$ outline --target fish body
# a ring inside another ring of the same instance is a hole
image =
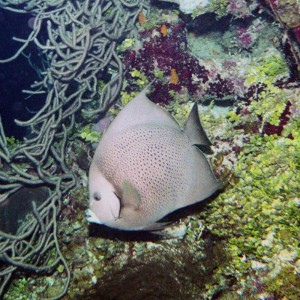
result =
[[[103,136],[97,147],[89,172],[89,186],[90,198],[89,221],[105,225],[114,228],[124,230],[149,230],[162,229],[157,221],[173,211],[205,199],[211,195],[220,187],[221,183],[216,179],[206,158],[195,144],[204,145],[209,145],[210,143],[200,123],[196,104],[192,109],[185,130],[182,130],[173,117],[166,111],[153,103],[146,96],[144,91],[127,104],[112,123]]]

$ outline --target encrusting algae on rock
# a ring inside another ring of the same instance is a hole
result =
[[[235,170],[237,182],[232,188],[218,197],[215,201],[211,202],[203,214],[208,229],[219,238],[227,241],[226,249],[231,257],[230,270],[236,276],[235,289],[242,289],[244,294],[267,293],[285,296],[289,299],[298,299],[300,291],[300,250],[299,245],[300,201],[299,197],[300,193],[299,183],[300,179],[300,160],[299,155],[300,141],[283,137],[269,136],[262,137],[256,136],[251,139],[249,144],[245,146],[238,158],[238,164]],[[285,285],[280,284],[280,280],[287,269],[293,270],[285,280]],[[220,268],[219,273],[228,274],[228,270]],[[278,281],[278,288],[274,287]]]

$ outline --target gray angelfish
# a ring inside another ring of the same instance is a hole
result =
[[[89,173],[89,200],[88,221],[123,230],[150,230],[161,229],[162,225],[156,222],[168,214],[178,209],[206,199],[222,186],[221,181],[217,180],[206,158],[196,145],[207,146],[211,144],[200,123],[197,106],[195,103],[189,115],[184,131],[182,130],[176,121],[167,111],[150,101],[143,91],[124,107],[105,132],[96,149]]]

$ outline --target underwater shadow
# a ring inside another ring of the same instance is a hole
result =
[[[33,216],[33,209],[32,202],[36,202],[35,203],[37,207],[43,203],[49,196],[49,189],[44,186],[32,187],[28,186],[24,186],[10,196],[0,204],[0,230],[6,233],[15,235],[21,227],[23,223],[29,215]]]
[[[117,300],[143,300],[141,299],[154,300],[159,299],[164,300],[175,299],[173,300],[193,299],[202,300],[206,299],[202,294],[207,284],[214,284],[214,279],[213,275],[218,268],[229,263],[229,258],[225,250],[225,243],[217,237],[207,231],[202,237],[201,255],[195,255],[194,245],[188,242],[183,240],[178,243],[164,243],[162,247],[156,247],[152,249],[150,253],[129,259],[127,263],[120,268],[116,265],[111,265],[109,271],[99,278],[97,284],[90,288],[82,295],[75,297],[75,300],[90,300],[94,299]],[[228,284],[234,284],[234,279],[228,277]]]
[[[89,225],[89,237],[99,237],[111,240],[117,240],[125,242],[135,241],[136,242],[157,241],[161,239],[161,237],[155,234],[148,231],[129,231],[114,229],[104,225],[94,224],[96,223],[92,223],[90,224]]]
[[[89,223],[89,237],[99,237],[112,240],[117,240],[125,242],[133,241],[138,242],[144,242],[149,241],[153,242],[158,241],[163,239],[174,238],[174,237],[161,234],[159,230],[157,233],[144,230],[134,231],[129,231],[114,229],[104,225],[94,224],[96,223]],[[222,191],[218,191],[208,198],[204,200],[177,210],[167,215],[158,222],[161,223],[167,223],[169,227],[169,225],[176,226],[176,222],[191,215],[195,215],[201,212],[207,204],[217,197]]]

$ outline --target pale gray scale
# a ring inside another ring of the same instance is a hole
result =
[[[133,130],[129,130],[116,137],[105,151],[110,159],[106,158],[104,164],[104,173],[113,174],[113,184],[120,187],[125,180],[129,180],[142,196],[144,208],[150,207],[156,210],[171,210],[177,200],[185,195],[187,186],[186,181],[186,155],[188,147],[188,140],[182,133],[171,128],[163,128],[152,126],[149,131],[149,127],[137,128]]]

